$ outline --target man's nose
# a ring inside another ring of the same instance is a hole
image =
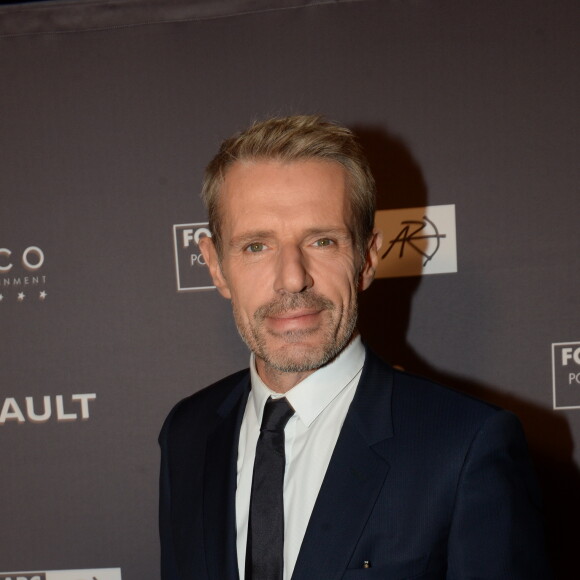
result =
[[[308,265],[307,258],[302,251],[300,247],[292,246],[284,246],[279,253],[277,263],[277,268],[274,286],[274,290],[278,292],[299,293],[311,288],[313,284],[313,280],[308,270]]]

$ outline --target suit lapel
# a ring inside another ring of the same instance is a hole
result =
[[[291,580],[310,580],[315,577],[330,580],[341,578],[350,560],[352,552],[369,516],[389,470],[384,451],[385,440],[393,436],[391,414],[392,370],[367,349],[366,361],[356,394],[347,415],[311,516]]]
[[[208,439],[206,451],[204,478],[204,530],[206,559],[209,578],[213,580],[238,580],[238,574],[236,543],[235,498],[237,479],[237,461],[238,441],[241,424],[249,391],[249,376],[240,382],[218,410],[219,421],[213,433]]]

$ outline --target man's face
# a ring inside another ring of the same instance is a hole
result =
[[[378,249],[376,235],[371,243],[372,249],[364,262],[354,245],[346,187],[346,170],[336,162],[308,160],[286,163],[275,161],[236,162],[227,172],[221,193],[222,239],[221,264],[210,239],[206,239],[201,245],[215,283],[222,295],[232,300],[234,316],[241,336],[255,354],[258,371],[264,379],[263,373],[309,373],[330,361],[348,344],[354,331],[357,317],[357,293],[372,282]]]

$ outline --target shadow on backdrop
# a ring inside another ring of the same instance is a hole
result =
[[[431,365],[408,343],[407,337],[413,297],[421,282],[421,275],[413,277],[377,279],[361,297],[359,326],[365,341],[386,361],[401,366],[411,373],[421,375],[468,394],[495,404],[517,414],[524,425],[530,448],[543,492],[548,547],[556,579],[569,580],[577,564],[578,523],[580,519],[580,472],[573,460],[573,440],[566,417],[529,401],[501,391],[496,387],[445,372]],[[428,206],[428,191],[420,168],[403,140],[379,128],[357,127],[356,131],[369,159],[377,184],[378,193],[377,210]]]

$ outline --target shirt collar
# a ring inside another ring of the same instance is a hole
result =
[[[318,416],[360,372],[364,364],[365,352],[360,336],[356,336],[346,348],[330,363],[317,370],[287,392],[285,396],[294,409],[299,418],[308,428]],[[250,367],[253,401],[258,422],[261,423],[263,410],[266,401],[271,395],[274,399],[283,396],[269,389],[260,378],[255,368],[255,357],[252,352],[250,360]]]

